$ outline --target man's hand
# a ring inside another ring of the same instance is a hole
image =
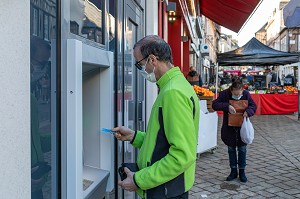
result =
[[[248,113],[245,111],[243,115],[243,117],[248,117]]]
[[[131,142],[134,136],[135,132],[132,130],[126,127],[122,126],[120,127],[116,127],[112,129],[113,132],[117,132],[115,133],[115,137],[119,140],[124,141],[129,141]]]
[[[235,114],[236,112],[235,108],[231,105],[229,105],[229,113],[231,114]]]
[[[125,180],[121,181],[118,182],[118,185],[123,189],[130,192],[136,191],[138,188],[135,183],[133,178],[134,172],[132,172],[126,167],[125,166],[124,170],[127,175],[127,178]]]

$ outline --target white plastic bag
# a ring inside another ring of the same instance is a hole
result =
[[[245,143],[247,144],[251,144],[254,138],[254,129],[251,122],[250,123],[250,119],[246,117],[244,117],[242,125],[240,131],[241,140]]]

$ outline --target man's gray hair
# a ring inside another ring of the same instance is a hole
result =
[[[156,35],[149,35],[147,36],[146,36],[140,40],[134,45],[133,49],[138,48],[139,48],[141,53],[143,57],[146,57],[152,54],[157,57],[160,61],[168,62],[172,64],[173,64],[172,53],[170,45],[166,42],[160,37]]]

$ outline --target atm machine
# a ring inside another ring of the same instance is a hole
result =
[[[114,184],[113,182],[114,178],[114,137],[110,134],[104,134],[100,132],[100,127],[113,128],[113,53],[85,44],[78,40],[74,39],[67,39],[67,60],[66,71],[67,75],[66,86],[66,115],[64,116],[66,119],[66,141],[67,145],[65,154],[62,158],[63,165],[66,177],[66,187],[65,188],[68,199],[86,199],[103,198],[107,192],[112,191]]]

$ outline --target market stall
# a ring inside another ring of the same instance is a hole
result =
[[[286,52],[278,51],[267,46],[263,44],[253,37],[250,41],[243,46],[239,48],[232,51],[227,52],[218,54],[217,59],[217,72],[218,70],[218,66],[269,66],[282,65],[294,63],[298,63],[298,69],[300,65],[299,53],[290,53]],[[252,95],[257,104],[260,108],[257,110],[256,114],[283,114],[297,112],[298,110],[298,119],[300,118],[299,101],[299,96],[300,84],[298,84],[297,94],[288,95],[282,94],[267,94],[259,92]],[[267,88],[266,80],[260,77],[256,77],[261,81],[257,81],[260,87],[262,87],[262,83]],[[218,91],[217,87],[218,77],[216,75],[216,91]],[[298,79],[300,79],[300,70],[298,70]],[[264,90],[265,88],[257,88],[257,90]]]
[[[297,112],[298,110],[298,95],[297,93],[291,94],[256,94],[252,93],[251,96],[255,103],[256,103],[257,109],[255,113],[257,115],[268,115],[287,114],[292,114]],[[223,114],[223,111],[217,111],[218,114],[221,115]]]
[[[251,94],[252,99],[254,100],[257,106],[257,109],[255,114],[260,115],[284,114],[289,114],[294,113],[298,111],[298,94]]]

